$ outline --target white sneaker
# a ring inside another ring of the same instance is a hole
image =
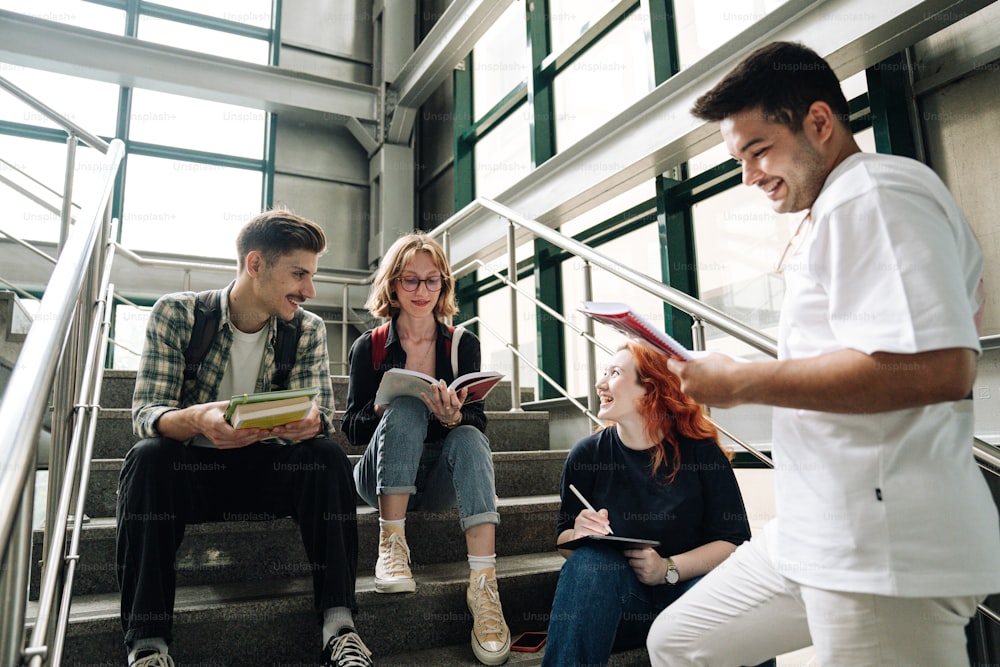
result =
[[[410,554],[404,533],[387,530],[380,531],[379,547],[379,553],[375,568],[375,590],[379,593],[393,593],[414,592],[416,587],[410,568]]]
[[[467,593],[467,605],[473,616],[473,626],[471,634],[471,645],[477,659],[487,665],[499,665],[507,661],[510,651],[510,634],[504,616],[499,596],[495,568],[490,567],[485,569],[472,572]]]

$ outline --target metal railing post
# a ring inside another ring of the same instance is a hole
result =
[[[508,268],[508,278],[515,287],[518,279],[517,274],[515,225],[508,219],[507,234]],[[511,351],[511,411],[521,411],[520,394],[520,365],[518,357]],[[519,348],[518,316],[517,303],[517,290],[510,290],[510,320],[511,344],[515,350]]]
[[[349,371],[347,362],[348,354],[348,334],[349,330],[348,315],[350,307],[349,300],[349,287],[346,283],[341,286],[342,298],[341,342],[341,349],[340,364],[342,373],[346,375]]]
[[[18,513],[10,534],[10,540],[0,553],[0,665],[16,665],[20,663],[24,638],[25,616],[31,555],[32,512],[35,482],[35,477],[33,473],[27,476],[19,503]]]
[[[75,174],[75,159],[78,142],[77,136],[71,132],[67,138],[66,144],[67,150],[66,163],[60,220],[60,236],[59,247],[60,251],[65,243],[72,223],[72,209],[73,203],[72,198]]]
[[[595,346],[591,344],[586,346],[587,351],[586,360],[586,366],[588,382],[588,409],[596,414],[599,404],[596,388],[596,353]],[[583,260],[583,277],[584,283],[583,287],[584,299],[588,301],[593,301],[593,287],[592,266],[588,260]],[[585,331],[592,339],[594,335],[594,322],[592,318],[585,316]]]
[[[706,349],[706,340],[704,322],[702,318],[695,316],[694,315],[691,327],[693,349],[697,351],[701,351]]]

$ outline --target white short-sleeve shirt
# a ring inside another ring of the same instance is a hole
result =
[[[774,545],[779,571],[801,584],[833,590],[920,597],[989,593],[1000,590],[1000,530],[995,505],[973,457],[973,401],[963,400],[871,415],[848,415],[775,407],[773,425],[777,520]],[[958,347],[980,350],[974,321],[982,262],[979,246],[958,206],[939,178],[927,166],[904,157],[857,153],[833,169],[811,211],[811,228],[803,247],[785,263],[786,290],[779,328],[779,359],[807,358],[847,348],[864,352],[912,353]]]

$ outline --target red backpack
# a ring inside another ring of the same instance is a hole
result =
[[[378,371],[386,356],[385,345],[388,337],[389,323],[387,322],[371,330],[371,354],[373,369]],[[462,326],[455,327],[448,324],[448,328],[452,335],[452,339],[446,339],[446,352],[451,356],[451,364],[454,377],[458,377],[458,344],[465,330]]]

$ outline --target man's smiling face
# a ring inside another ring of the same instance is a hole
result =
[[[821,190],[829,171],[826,161],[818,148],[810,139],[807,131],[793,133],[786,125],[766,120],[758,110],[747,110],[723,120],[719,126],[729,153],[741,163],[744,184],[759,187],[770,201],[774,210],[779,213],[795,212],[810,208]]]

